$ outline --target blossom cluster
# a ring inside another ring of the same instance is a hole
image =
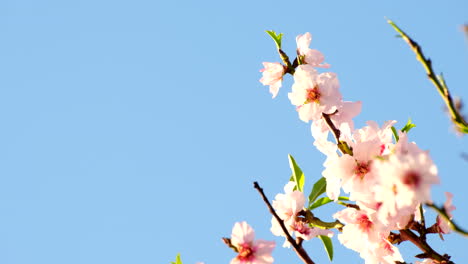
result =
[[[394,127],[396,121],[388,121],[381,125],[374,121],[368,121],[366,127],[354,128],[353,118],[361,112],[361,103],[344,101],[340,92],[340,85],[336,74],[332,72],[320,72],[318,68],[329,68],[321,52],[309,48],[311,40],[310,32],[297,36],[297,64],[292,71],[294,82],[288,96],[290,102],[294,105],[300,119],[305,122],[312,122],[311,127],[314,144],[326,157],[322,174],[326,181],[326,194],[331,199],[337,201],[341,192],[346,193],[355,206],[336,212],[333,217],[345,224],[338,236],[339,241],[345,246],[358,252],[367,264],[374,263],[387,263],[404,262],[398,249],[389,238],[392,231],[406,229],[413,221],[418,221],[421,216],[421,204],[431,203],[430,187],[439,182],[437,169],[428,152],[421,149],[408,139],[407,130],[397,131]],[[289,232],[299,238],[307,240],[318,235],[332,236],[332,231],[313,227],[299,216],[304,209],[305,198],[303,193],[293,189],[294,185],[288,184],[285,188],[285,193],[276,195],[273,205],[277,213],[284,222]],[[270,92],[276,97],[288,68],[280,63],[265,62],[260,82],[270,86]],[[447,221],[437,218],[436,225],[440,234],[451,232]],[[272,233],[279,236],[284,235],[278,223],[272,218]],[[446,211],[449,215],[454,208],[451,204],[452,195],[447,193]],[[329,139],[334,136],[336,143]],[[422,263],[432,263],[429,259]]]

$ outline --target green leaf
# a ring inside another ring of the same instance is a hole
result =
[[[321,177],[313,186],[312,190],[309,196],[309,206],[322,194],[326,191],[326,179],[323,177]]]
[[[178,255],[177,253],[176,260],[175,262],[171,262],[171,264],[182,264],[181,257],[180,256],[180,252]]]
[[[293,189],[296,190],[303,192],[303,188],[305,181],[305,177],[302,171],[297,164],[293,157],[289,154],[288,153],[289,164],[292,172],[291,181],[295,182],[296,184],[296,188]]]
[[[309,210],[312,210],[322,206],[331,202],[333,202],[333,200],[327,197],[322,197],[314,202],[313,204],[309,206]],[[340,196],[339,198],[338,196],[338,200],[344,201],[348,201],[349,199],[349,198],[344,196]]]
[[[391,128],[391,129],[396,142],[400,141],[399,140],[398,132],[397,131],[393,125]]]
[[[323,244],[328,256],[330,261],[334,260],[333,259],[333,247],[332,240],[327,236],[319,236]]]
[[[271,30],[267,30],[266,32],[274,41],[277,47],[277,49],[281,49],[281,45],[283,33],[277,34],[275,31]]]
[[[401,130],[402,132],[406,132],[406,133],[410,131],[413,127],[416,127],[416,125],[412,123],[411,119],[409,119],[407,123]]]

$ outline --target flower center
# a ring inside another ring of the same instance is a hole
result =
[[[413,188],[417,188],[420,184],[421,180],[420,174],[414,171],[407,171],[403,178],[403,183]]]
[[[319,90],[317,85],[313,87],[315,88],[306,89],[307,94],[306,95],[306,100],[304,104],[307,104],[312,102],[319,103],[319,102],[321,95],[320,91]]]
[[[387,241],[383,240],[379,243],[379,246],[384,249],[387,254],[388,252],[388,255],[392,255],[394,252],[393,247],[392,249],[391,243],[390,245]]]
[[[386,148],[385,144],[381,144],[380,147],[380,152],[379,150],[380,155],[383,155],[384,151],[386,150]]]
[[[359,227],[362,231],[369,232],[370,229],[372,228],[373,224],[369,219],[367,215],[363,214],[361,214],[357,219]]]
[[[307,225],[302,222],[295,222],[293,229],[301,234],[308,235],[310,234],[311,230]]]
[[[250,246],[247,244],[246,244],[238,247],[238,251],[239,253],[237,257],[239,260],[243,261],[247,261],[252,260],[253,256],[254,258],[254,253]]]
[[[370,161],[366,162],[360,162],[358,160],[356,166],[354,170],[354,174],[358,176],[362,179],[363,179],[366,174],[369,173],[370,169]]]

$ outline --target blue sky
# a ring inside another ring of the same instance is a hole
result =
[[[312,47],[321,50],[339,78],[344,99],[363,101],[363,111],[356,121],[360,127],[368,120],[383,121],[395,119],[402,125],[411,117],[417,125],[410,136],[421,148],[429,150],[438,167],[442,183],[433,189],[434,201],[444,202],[443,191],[455,193],[455,219],[468,229],[467,163],[459,154],[468,151],[467,139],[454,134],[442,109],[442,102],[409,49],[385,21],[384,16],[392,19],[418,41],[433,60],[436,71],[443,71],[452,93],[468,100],[467,84],[468,44],[459,26],[468,21],[466,1],[395,1],[384,3],[373,1],[235,1],[110,1],[8,0],[0,2],[0,188],[0,263],[12,264],[41,263],[170,263],[180,251],[185,264],[202,261],[207,264],[228,263],[235,254],[222,244],[220,238],[229,235],[234,222],[246,220],[255,228],[258,237],[282,243],[282,238],[273,237],[269,232],[271,217],[252,186],[254,180],[259,181],[270,198],[280,191],[290,176],[287,154],[291,153],[305,172],[307,189],[320,177],[324,156],[313,148],[309,125],[299,120],[286,95],[292,82],[287,78],[277,98],[272,100],[267,88],[259,84],[261,61],[279,61],[273,43],[263,31],[272,29],[285,34],[283,45],[286,52],[293,55],[296,35],[309,31],[313,36]],[[468,258],[468,240],[452,234],[442,243],[433,236],[433,248],[452,255],[454,261],[460,263]],[[335,243],[335,263],[363,263],[357,254]],[[318,240],[305,244],[316,263],[329,262]],[[277,246],[273,255],[278,263],[300,263],[293,252]],[[408,263],[419,252],[410,244],[401,248]],[[338,208],[319,210],[325,219]]]

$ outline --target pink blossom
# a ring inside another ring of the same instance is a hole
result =
[[[298,213],[304,209],[305,197],[303,193],[299,191],[293,191],[295,184],[294,182],[290,182],[285,185],[284,189],[285,193],[283,194],[277,194],[272,204],[278,215],[281,219],[287,223],[291,223],[295,221],[295,218]]]
[[[333,217],[347,224],[342,228],[342,233],[338,235],[339,241],[345,246],[358,252],[363,252],[368,246],[369,248],[371,244],[379,242],[378,227],[366,213],[362,211],[357,210],[353,208],[348,208],[334,214]]]
[[[331,66],[328,64],[323,64],[324,58],[323,54],[317,50],[311,49],[309,47],[312,39],[311,34],[308,32],[302,35],[298,35],[296,38],[297,46],[298,46],[297,51],[298,55],[304,56],[304,61],[311,66],[316,67],[328,68]]]
[[[441,234],[446,234],[451,233],[452,229],[449,222],[440,216],[437,216],[436,222]],[[453,194],[449,192],[445,193],[447,199],[445,203],[444,202],[444,207],[445,211],[450,218],[451,220],[453,216],[451,212],[457,208],[452,204]]]
[[[299,191],[293,191],[295,184],[294,182],[290,182],[284,186],[285,194],[277,194],[273,203],[273,207],[278,215],[283,221],[288,232],[293,236],[299,237],[305,240],[308,240],[319,235],[333,236],[333,231],[325,230],[318,228],[310,227],[308,223],[304,222],[305,219],[299,217],[299,213],[304,209],[305,197],[303,193]],[[271,224],[271,232],[277,236],[286,236],[276,218],[272,217]],[[288,247],[291,245],[286,240],[283,246]]]
[[[301,65],[296,68],[294,76],[294,83],[292,87],[292,92],[287,95],[293,105],[295,105],[299,114],[300,119],[307,123],[310,120],[316,120],[320,119],[323,113],[330,114],[334,112],[340,107],[342,97],[339,91],[339,83],[335,73],[325,73],[319,74],[311,65]]]
[[[352,140],[350,135],[344,136],[349,146],[353,148],[353,156],[345,154],[340,157],[337,156],[328,158],[324,165],[325,169],[322,174],[327,180],[327,194],[332,200],[337,198],[341,186],[345,192],[350,193],[350,200],[371,200],[373,195],[371,186],[375,185],[377,181],[374,171],[373,166],[374,159],[382,154],[388,139],[384,136],[384,132],[388,128],[381,129],[368,126],[353,133]]]
[[[245,221],[235,223],[232,231],[231,240],[231,244],[237,248],[238,254],[230,263],[233,264],[269,264],[273,263],[274,258],[270,255],[275,246],[275,242],[271,241],[258,240],[254,240],[255,235],[253,230]]]
[[[437,174],[437,169],[426,152],[413,155],[407,154],[394,154],[389,156],[387,160],[377,160],[374,165],[375,170],[379,176],[379,184],[375,189],[375,199],[383,204],[379,209],[379,220],[387,224],[392,222],[400,226],[404,226],[409,219],[407,216],[413,214],[419,204],[431,201],[430,196],[430,188],[433,184],[437,184],[439,181]]]
[[[282,79],[285,72],[284,66],[279,63],[262,62],[265,68],[260,70],[263,74],[262,79],[261,77],[260,82],[264,85],[268,85],[270,86],[269,90],[272,95],[274,99],[277,95],[282,84]]]
[[[397,261],[403,261],[402,257],[397,248],[390,243],[386,238],[388,237],[390,229],[383,225],[374,217],[374,213],[370,213],[363,210],[357,210],[352,208],[348,208],[336,213],[333,217],[338,219],[346,224],[338,238],[343,245],[360,253],[360,256],[364,259],[366,264],[375,264],[380,263],[389,264],[393,264]]]
[[[419,148],[416,144],[415,142],[409,142],[408,138],[407,133],[401,132],[399,132],[399,141],[395,144],[394,148],[394,152],[398,154],[398,153],[406,155],[406,154],[411,155],[417,155],[424,152],[424,151]]]
[[[364,127],[356,132],[354,136],[355,140],[360,142],[374,140],[374,139],[378,139],[380,141],[385,142],[387,143],[392,141],[392,134],[391,127],[397,122],[394,120],[389,120],[391,121],[387,121],[381,126],[383,127],[379,127],[378,123],[374,121],[368,121],[366,122],[367,126]]]
[[[360,254],[365,260],[365,264],[375,264],[379,263],[386,264],[395,264],[397,261],[402,262],[404,261],[397,247],[393,245],[386,239],[383,236],[378,243],[373,243],[373,247],[369,247]]]
[[[287,229],[290,233],[294,231],[293,229],[297,214],[304,209],[305,197],[303,193],[299,191],[293,191],[295,184],[294,182],[288,182],[284,188],[284,194],[280,193],[275,196],[275,200],[273,200],[272,205],[275,210],[277,214],[283,221]],[[279,236],[284,236],[283,231],[277,221],[273,216],[271,222],[272,225],[270,230],[274,235]]]

